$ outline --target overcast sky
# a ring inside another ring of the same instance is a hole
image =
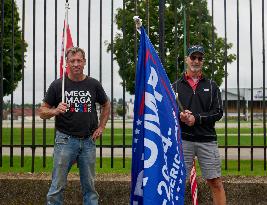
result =
[[[239,55],[240,83],[240,87],[244,87],[246,88],[251,87],[251,63],[250,34],[250,9],[249,0],[239,0],[239,29],[240,34],[239,38],[239,51],[240,51]],[[252,0],[252,27],[253,59],[253,87],[263,87],[263,67],[262,44],[263,46],[262,37],[262,0]],[[230,52],[237,54],[237,1],[227,0],[227,41],[233,43],[233,48]],[[224,0],[214,0],[214,23],[216,28],[219,35],[220,36],[224,37]],[[237,88],[237,66],[236,61],[228,66],[228,88]],[[265,42],[266,40],[266,30],[267,26],[266,21],[266,14],[265,17]],[[265,12],[266,13],[267,8],[265,0]],[[211,1],[209,1],[209,6],[211,9]],[[224,82],[221,87],[225,87]]]
[[[251,77],[250,38],[250,32],[249,0],[239,0],[240,22],[240,87],[250,87]],[[40,103],[43,97],[44,81],[44,12],[44,0],[36,0],[36,23],[35,52],[36,86],[35,91],[36,98],[35,102]],[[253,24],[253,45],[254,87],[262,87],[262,68],[262,31],[261,24],[262,0],[252,0]],[[27,0],[25,10],[25,36],[28,46],[25,68],[25,102],[32,103],[33,55],[33,5],[32,0]],[[111,92],[111,54],[106,52],[106,48],[104,41],[111,42],[111,1],[107,0],[103,0],[103,22],[102,26],[103,30],[102,37],[103,53],[102,51],[103,86],[110,98]],[[99,80],[99,58],[100,10],[99,0],[91,0],[91,56],[90,60],[91,76]],[[47,68],[47,87],[55,79],[54,70],[55,52],[54,54],[55,34],[55,17],[54,0],[47,0],[47,39],[46,43],[47,51],[46,70]],[[236,1],[227,0],[227,41],[233,43],[233,49],[228,52],[236,53],[237,37],[237,26]],[[87,53],[88,49],[87,43],[88,35],[88,0],[80,0],[80,33],[79,44]],[[214,22],[218,35],[224,38],[224,0],[214,0]],[[57,31],[58,32],[57,47],[58,63],[60,58],[61,40],[65,9],[65,0],[58,0]],[[69,22],[74,44],[77,45],[77,0],[69,0],[70,4],[69,17]],[[118,66],[114,60],[114,97],[118,98],[122,98],[122,87],[120,86],[121,80],[118,74]],[[237,67],[235,62],[228,66],[228,87],[237,87],[237,76],[236,71]],[[21,83],[14,93],[14,103],[21,103]],[[114,0],[114,15],[118,7],[122,7],[122,0]],[[16,0],[21,15],[22,0]],[[211,0],[208,0],[209,8],[211,12]],[[133,97],[128,94],[125,95],[128,100]],[[116,26],[114,23],[114,37],[116,30]],[[4,97],[5,101],[11,97]],[[265,12],[267,9],[266,2],[265,7]]]

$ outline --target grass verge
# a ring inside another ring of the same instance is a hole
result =
[[[36,145],[44,145],[42,144],[50,145],[54,144],[54,128],[48,128],[44,130],[41,128],[36,128],[34,134],[31,128],[24,128],[24,145],[31,145],[33,140],[34,135],[34,141]],[[13,138],[10,137],[11,133],[11,128],[3,128],[3,132],[2,145],[9,145],[13,143],[13,145],[22,145],[21,134],[21,128],[13,128]],[[240,133],[240,146],[247,146],[251,145],[251,132],[250,128],[241,128]],[[253,131],[254,136],[253,137],[253,145],[261,146],[264,145],[265,140],[264,139],[264,134],[263,128],[254,128]],[[228,145],[238,145],[238,128],[227,128],[227,136],[228,134],[227,141]],[[114,140],[113,145],[123,145],[123,129],[119,128],[114,128]],[[111,129],[107,127],[104,131],[102,138],[102,145],[111,145]],[[225,145],[225,128],[218,128],[216,129],[218,136],[218,141],[219,145]],[[125,131],[125,145],[132,145],[132,129],[128,128]],[[97,143],[99,146],[100,142],[98,139]]]
[[[253,171],[251,171],[251,160],[240,160],[240,171],[238,171],[238,161],[234,160],[227,160],[227,170],[225,170],[225,162],[226,161],[222,160],[222,175],[225,176],[230,175],[253,176],[266,176],[266,171],[264,171],[264,161],[260,160],[253,160]],[[113,168],[111,168],[111,158],[102,158],[102,168],[100,168],[100,160],[101,159],[97,158],[96,167],[96,173],[110,173],[131,174],[131,158],[125,158],[125,168],[123,168],[123,158],[114,158],[113,164]],[[22,173],[31,172],[32,161],[32,157],[24,157],[24,167],[21,167],[21,158],[18,156],[14,156],[13,161],[13,167],[10,167],[10,156],[3,156],[3,165],[0,169],[0,173],[5,173],[9,172],[18,173]],[[35,167],[34,172],[38,173],[45,172],[52,172],[52,166],[53,162],[52,157],[46,157],[46,167],[43,167],[43,157],[35,157],[34,163]],[[78,169],[76,163],[71,170],[72,173],[78,173]],[[197,162],[197,174],[200,175],[200,169]]]

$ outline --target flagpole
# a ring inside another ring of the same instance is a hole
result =
[[[67,34],[68,18],[68,13],[69,5],[68,0],[66,0],[65,7],[65,13],[64,30],[64,53],[66,53],[67,46],[66,43]],[[65,91],[65,81],[66,65],[66,58],[64,54],[63,59],[63,67],[62,84],[62,100],[60,101],[64,102],[65,100],[64,89]]]
[[[185,57],[187,56],[187,31],[186,29],[187,25],[186,14],[187,16],[186,11],[186,4],[184,1],[183,10],[183,23],[184,29],[183,27],[184,41],[184,72],[186,69]]]

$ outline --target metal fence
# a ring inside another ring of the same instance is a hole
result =
[[[266,171],[266,126],[265,93],[265,9],[264,0],[253,1],[249,0],[240,2],[223,0],[217,1],[212,0],[202,1],[149,0],[139,1],[116,0],[104,1],[100,0],[76,1],[69,0],[70,6],[70,25],[76,45],[85,48],[87,55],[87,74],[97,78],[108,91],[112,106],[109,124],[110,131],[106,134],[109,139],[109,143],[104,143],[102,137],[98,146],[101,168],[103,163],[103,157],[108,156],[111,160],[110,166],[114,168],[114,157],[121,157],[125,168],[125,160],[131,153],[131,144],[127,142],[132,123],[124,115],[120,121],[115,120],[115,103],[114,98],[122,98],[123,104],[131,97],[126,91],[126,82],[118,77],[118,66],[114,54],[114,49],[115,34],[119,32],[123,40],[123,53],[134,53],[134,65],[137,61],[138,37],[136,30],[133,35],[134,41],[134,50],[126,47],[128,16],[122,15],[121,19],[122,25],[119,29],[116,28],[115,17],[119,8],[126,12],[130,4],[133,4],[132,16],[142,14],[148,34],[155,32],[155,19],[159,25],[157,33],[159,55],[164,65],[168,65],[168,48],[165,40],[170,37],[170,33],[166,33],[167,21],[172,21],[174,29],[172,39],[174,45],[177,50],[173,67],[176,71],[176,78],[181,74],[186,48],[190,43],[190,30],[194,19],[187,7],[190,3],[200,5],[207,2],[207,6],[211,20],[212,29],[206,32],[212,33],[208,46],[212,54],[210,66],[212,72],[211,77],[216,74],[215,63],[216,44],[215,39],[217,35],[223,36],[222,46],[224,50],[223,63],[225,77],[222,86],[224,90],[224,120],[220,124],[224,128],[223,141],[219,147],[224,150],[225,169],[228,169],[228,161],[231,155],[238,161],[237,170],[240,171],[240,162],[242,158],[242,149],[250,159],[251,169],[253,171],[255,149],[261,157],[262,163]],[[43,167],[45,167],[48,150],[53,148],[53,143],[48,143],[55,122],[48,120],[39,121],[37,108],[46,91],[49,84],[58,77],[57,68],[59,64],[61,36],[63,25],[65,5],[65,0],[47,0],[39,1],[11,0],[7,1],[1,0],[0,66],[0,164],[2,168],[4,155],[9,156],[9,164],[11,168],[14,163],[14,156],[19,154],[21,167],[23,168],[26,154],[32,157],[31,171],[34,172],[35,166],[36,151],[39,150],[43,160]],[[17,61],[21,61],[21,68],[22,78],[17,88],[8,96],[4,98],[4,89],[5,81],[4,64],[6,60],[10,61],[10,84],[14,84],[16,77],[14,69]],[[16,8],[20,17],[21,38],[28,43],[27,52],[23,52],[26,45],[22,43],[22,59],[17,59],[16,35]],[[243,123],[241,117],[242,113],[241,106],[243,99],[240,90],[244,87],[250,91],[249,108],[249,122]],[[256,112],[261,114],[261,120],[254,120],[255,83],[262,90],[260,103],[262,107]],[[228,108],[231,100],[234,104],[236,117],[232,121]],[[230,65],[227,62],[228,52],[236,53],[236,61]],[[119,127],[121,144],[114,143],[117,137],[115,131]],[[243,145],[242,141],[245,135],[249,135],[250,139],[248,144]],[[21,118],[15,119],[15,109],[19,109]],[[174,9],[173,16],[165,15],[170,8]],[[229,84],[236,89],[235,93],[229,92]],[[236,137],[237,142],[233,145],[228,139]],[[247,126],[248,133],[242,133],[243,124]],[[11,55],[9,60],[4,54],[7,49]],[[110,42],[109,53],[106,52],[106,42]],[[152,10],[158,10],[158,20],[154,15]],[[31,116],[25,115],[29,107],[31,111]],[[228,45],[229,42],[234,43],[231,50]],[[128,59],[122,59],[125,67]],[[198,21],[203,20],[200,13]],[[11,6],[11,14],[7,8]],[[244,16],[250,17],[244,21]],[[127,108],[123,106],[124,114]],[[231,131],[233,126],[237,131]],[[182,36],[178,35],[182,29]],[[246,78],[241,77],[247,73]],[[7,38],[11,39],[7,44]],[[245,50],[243,44],[247,44]],[[132,21],[133,29],[135,25]],[[9,27],[4,26],[9,23]],[[243,61],[247,63],[245,67]],[[230,84],[230,80],[235,82]],[[256,129],[261,130],[256,133]],[[118,154],[114,153],[118,150]]]

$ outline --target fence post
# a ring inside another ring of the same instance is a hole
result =
[[[164,21],[165,5],[165,0],[159,0],[159,54],[161,61],[164,67],[165,61],[165,49],[164,45],[165,35],[165,25]]]

